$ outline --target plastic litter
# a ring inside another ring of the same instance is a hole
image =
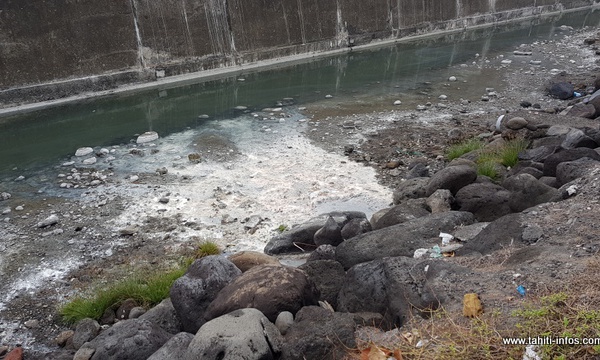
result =
[[[574,92],[573,95],[574,93],[574,97],[581,97],[582,95],[582,94],[578,92]]]
[[[516,289],[518,293],[523,297],[527,296],[526,295],[526,290],[524,286],[520,285]]]
[[[537,351],[537,346],[535,345],[527,345],[525,349],[525,352],[523,356],[523,360],[542,360],[540,356],[537,354],[536,349]]]
[[[429,251],[428,249],[420,248],[415,250],[413,257],[416,259],[422,258]]]
[[[450,241],[454,239],[454,236],[450,234],[441,232],[439,233],[439,237],[441,237],[442,241],[442,245],[447,245],[451,242]]]
[[[442,253],[440,247],[436,245],[429,251],[431,252],[430,255],[431,258],[440,258],[442,257]]]

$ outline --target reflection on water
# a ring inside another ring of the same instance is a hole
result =
[[[562,24],[579,28],[585,26],[598,26],[600,22],[600,11],[583,13],[571,13],[544,19],[536,19],[525,22],[464,32],[362,52],[352,52],[281,69],[247,74],[240,76],[168,89],[147,91],[128,96],[118,96],[62,106],[48,110],[0,119],[0,174],[15,174],[9,170],[18,167],[21,172],[54,163],[60,158],[73,153],[80,146],[103,146],[127,142],[135,135],[152,129],[163,136],[191,127],[201,126],[204,120],[198,116],[205,114],[214,119],[229,118],[236,115],[234,107],[241,105],[256,109],[274,105],[284,98],[293,98],[297,104],[308,103],[329,94],[343,96],[356,91],[385,94],[406,91],[425,81],[432,81],[445,75],[441,70],[455,64],[482,59],[495,53],[514,49],[518,44],[553,38]],[[377,86],[366,86],[375,82]]]

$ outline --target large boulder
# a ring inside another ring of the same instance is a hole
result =
[[[84,352],[93,353],[91,360],[145,360],[153,354],[167,342],[173,335],[167,332],[158,326],[146,320],[133,319],[118,322],[110,328],[100,333],[97,337],[83,345],[78,351],[76,355]]]
[[[294,314],[303,306],[318,304],[320,294],[315,285],[307,276],[305,272],[300,269],[284,266],[261,265],[248,270],[227,286],[222,289],[217,296],[210,304],[205,313],[205,319],[208,321],[235,310],[245,308],[254,308],[263,312],[271,322],[275,322],[278,314],[283,311],[289,311]]]
[[[99,333],[101,328],[97,321],[90,318],[86,318],[78,322],[75,331],[73,335],[72,342],[74,349],[77,350],[82,347],[82,345],[91,340],[95,338]]]
[[[587,157],[591,159],[600,161],[600,156],[597,152],[592,149],[587,148],[583,148],[565,149],[567,150],[558,151],[552,155],[548,156],[544,162],[544,176],[556,176],[556,169],[558,165],[563,162],[569,161],[573,161],[582,158]]]
[[[511,193],[504,188],[493,183],[475,183],[466,186],[458,191],[456,195],[455,200],[459,210],[471,212],[478,221],[492,221],[496,219],[512,212],[509,205]]]
[[[503,187],[510,191],[511,195],[509,201],[509,206],[512,212],[519,212],[539,204],[551,201],[558,193],[557,189],[549,186],[538,180],[530,174],[523,173],[508,178],[502,183]]]
[[[300,225],[295,226],[279,235],[272,238],[265,247],[264,251],[266,254],[273,255],[287,253],[295,253],[303,251],[298,247],[313,249],[317,247],[314,240],[314,236],[319,230],[325,226],[331,216],[341,229],[351,220],[357,218],[366,218],[365,214],[361,212],[351,211],[345,211],[343,212],[333,212],[320,215]]]
[[[439,232],[452,232],[456,226],[472,224],[476,220],[471,212],[450,211],[445,213],[433,214],[364,234],[345,241],[336,248],[336,259],[347,269],[357,264],[389,256],[399,256],[412,257],[417,248],[427,248],[433,245],[432,238],[438,239]]]
[[[282,353],[281,360],[330,359],[340,359],[347,354],[348,349],[355,349],[356,345],[354,333],[358,326],[356,325],[362,325],[360,317],[353,314],[333,312],[323,308],[314,306],[308,306],[303,308],[297,313],[296,320],[288,331],[285,336],[285,345],[282,349]]]
[[[170,339],[158,350],[153,354],[146,360],[164,360],[181,359],[185,354],[190,343],[194,337],[192,333],[182,332],[175,335]]]
[[[298,267],[302,270],[305,271],[310,280],[314,282],[320,293],[320,301],[326,301],[335,307],[337,302],[337,298],[339,291],[343,284],[343,280],[345,273],[343,266],[339,262],[332,260],[318,260],[308,262]]]
[[[279,265],[280,263],[278,259],[272,256],[266,255],[266,254],[254,251],[242,251],[232,254],[228,258],[231,262],[243,272],[248,270],[255,266],[268,264],[271,265]]]
[[[546,158],[555,153],[560,146],[541,146],[526,150],[525,150],[518,154],[519,160],[522,160],[536,162],[544,162]]]
[[[591,104],[577,103],[579,104],[576,104],[567,111],[567,115],[569,116],[586,118],[591,119],[595,118],[595,115],[596,111],[595,107]]]
[[[377,219],[377,220],[372,223],[373,230],[376,230],[398,224],[428,215],[431,213],[427,210],[427,205],[425,199],[409,199],[391,208]]]
[[[467,242],[461,249],[457,250],[457,254],[462,255],[473,253],[478,253],[484,255],[490,254],[494,251],[513,246],[518,246],[523,245],[522,238],[525,225],[520,213],[506,215],[495,220],[487,225],[477,236]]]
[[[166,298],[157,305],[140,316],[139,317],[140,320],[146,320],[160,327],[171,334],[176,334],[183,330],[183,326],[170,298]]]
[[[365,218],[356,218],[351,220],[342,228],[341,233],[343,239],[346,240],[359,235],[373,230],[370,222]]]
[[[453,166],[447,167],[439,171],[432,176],[426,187],[426,196],[431,196],[437,189],[445,189],[450,190],[453,195],[463,187],[474,182],[477,178],[477,174],[476,170],[469,166],[463,165]]]
[[[585,134],[582,130],[576,129],[571,129],[567,135],[561,146],[566,149],[569,149],[582,147],[594,149],[599,145],[591,138]]]
[[[224,257],[220,256],[209,256],[197,260],[191,265],[185,275],[175,281],[170,290],[170,294],[173,305],[183,326],[183,330],[194,334],[204,323],[204,314],[208,306],[222,289],[242,273],[234,264]]]
[[[336,246],[344,240],[341,233],[341,228],[339,224],[330,216],[329,216],[326,222],[323,227],[318,230],[314,235],[314,243],[317,247],[323,245],[329,245]]]
[[[353,266],[348,272],[344,280],[344,285],[338,296],[338,311],[355,313],[360,312],[377,312],[384,316],[383,328],[401,327],[411,315],[419,315],[436,309],[448,299],[443,286],[436,286],[437,278],[452,275],[464,279],[469,270],[453,264],[437,260],[430,260],[422,261],[411,258],[401,257],[388,257]]]
[[[399,204],[407,199],[412,199],[426,197],[426,187],[430,180],[430,178],[426,177],[420,177],[409,179],[404,181],[399,184],[397,189],[393,193],[393,204]]]
[[[557,184],[559,187],[565,184],[583,176],[589,173],[591,169],[600,165],[600,162],[596,160],[590,159],[586,157],[574,161],[562,162],[557,166],[556,175]]]
[[[248,308],[236,310],[210,321],[202,326],[191,341],[182,360],[220,360],[224,359],[239,360],[267,360],[276,359],[281,351],[282,339],[278,329],[257,309]]]

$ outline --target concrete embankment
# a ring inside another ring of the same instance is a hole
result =
[[[455,1],[375,0],[367,4],[359,0],[285,0],[257,3],[234,0],[163,0],[83,1],[50,3],[43,0],[26,2],[8,1],[0,5],[0,108],[23,102],[37,102],[58,99],[89,91],[105,91],[128,84],[146,82],[182,74],[197,74],[216,69],[232,69],[262,61],[316,54],[438,31],[447,31],[593,6],[598,0],[459,0]]]

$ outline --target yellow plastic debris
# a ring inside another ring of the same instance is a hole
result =
[[[469,293],[464,295],[463,302],[463,316],[468,317],[476,317],[480,316],[483,312],[483,307],[480,299],[477,293]]]

